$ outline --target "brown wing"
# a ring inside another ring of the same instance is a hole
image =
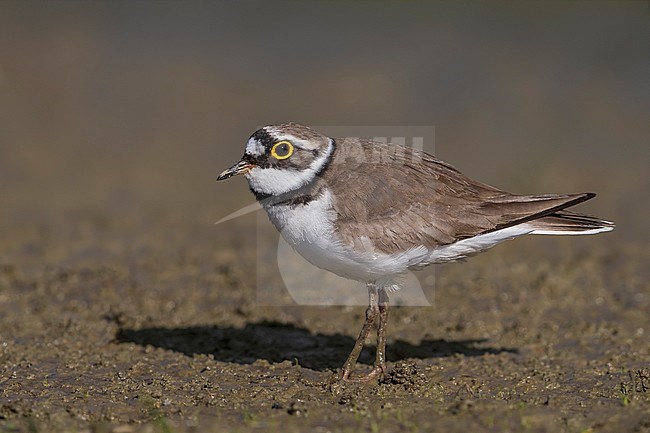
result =
[[[363,240],[361,234],[369,239],[374,247],[386,253],[392,253],[423,245],[430,249],[484,233],[508,227],[545,216],[593,197],[591,193],[556,195],[525,196],[508,193],[464,176],[454,168],[430,155],[407,148],[369,141],[347,141],[338,144],[333,161],[322,180],[336,191],[334,206],[338,216],[337,227],[345,243],[361,250],[369,250],[368,240]]]

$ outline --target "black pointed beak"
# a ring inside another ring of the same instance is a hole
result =
[[[255,166],[247,161],[242,160],[220,173],[217,179],[219,181],[224,180],[236,175],[240,174],[244,174],[251,170]]]

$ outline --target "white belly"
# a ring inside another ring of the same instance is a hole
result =
[[[286,205],[264,206],[270,219],[285,239],[301,256],[314,265],[343,277],[365,282],[387,280],[406,271],[413,260],[413,255],[422,256],[427,254],[426,250],[415,249],[402,254],[392,255],[377,253],[358,253],[342,243],[336,234],[333,222],[336,216],[332,206],[331,193],[326,190],[321,197],[305,205],[292,207]]]

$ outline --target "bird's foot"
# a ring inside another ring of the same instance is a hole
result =
[[[365,375],[357,377],[352,377],[351,374],[352,371],[344,368],[339,375],[339,381],[349,382],[366,383],[375,380],[380,380],[384,377],[386,373],[386,369],[385,365],[376,365],[371,372]]]

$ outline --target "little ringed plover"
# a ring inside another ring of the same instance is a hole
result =
[[[250,189],[266,211],[271,221],[290,245],[313,265],[350,279],[365,282],[368,288],[369,303],[364,324],[355,344],[340,373],[341,380],[369,380],[386,374],[385,353],[389,292],[397,288],[397,278],[408,270],[419,269],[430,264],[456,261],[484,251],[502,241],[529,234],[568,235],[593,234],[613,230],[614,223],[564,209],[593,198],[595,193],[523,195],[509,193],[465,176],[452,166],[427,153],[403,146],[392,145],[367,139],[346,139],[330,138],[303,125],[289,123],[263,127],[250,136],[242,159],[217,177],[220,181],[241,173],[248,181]],[[366,376],[354,379],[351,374],[372,326],[378,318],[375,368]]]

